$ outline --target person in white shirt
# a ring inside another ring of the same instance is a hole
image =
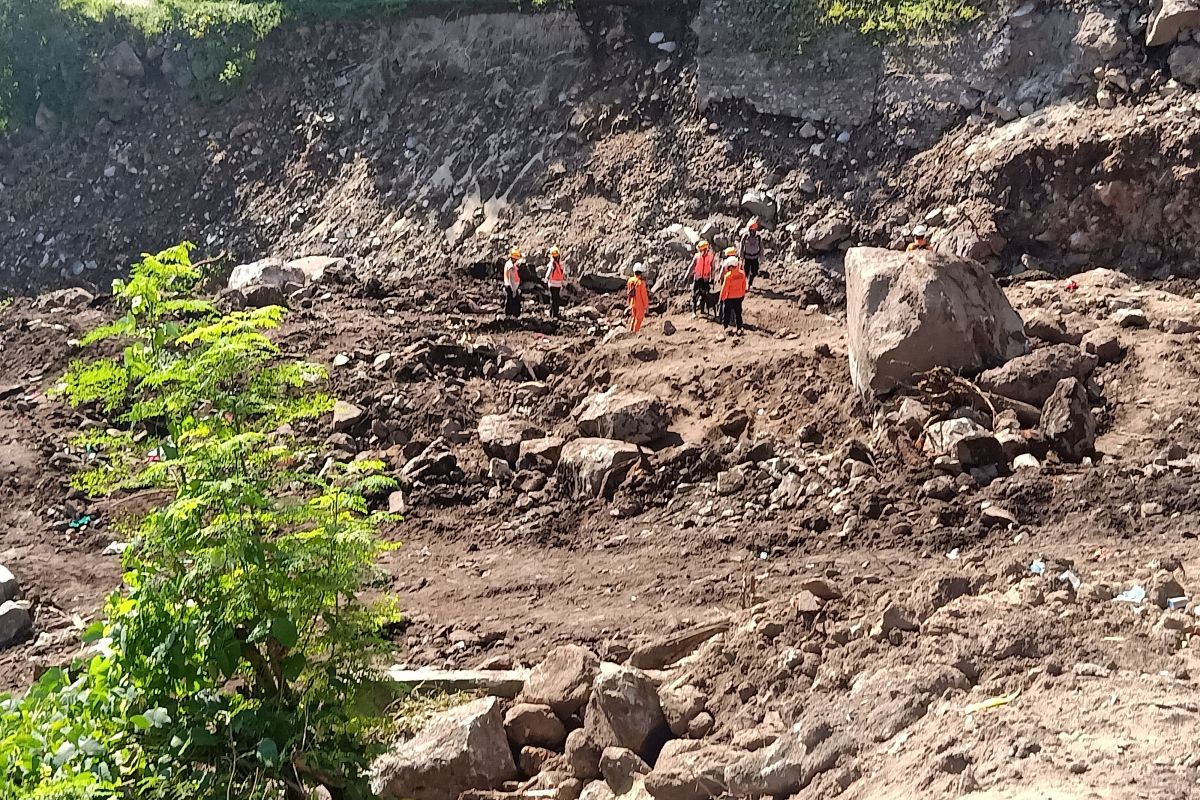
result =
[[[504,308],[506,316],[518,317],[520,313],[520,266],[523,262],[521,254],[517,248],[513,248],[510,253],[510,257],[505,263],[503,273],[503,281],[505,293],[505,303]]]

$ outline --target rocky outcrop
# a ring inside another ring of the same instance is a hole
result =
[[[1181,31],[1187,28],[1200,27],[1200,4],[1195,0],[1155,0],[1146,34],[1146,45],[1153,46],[1174,43]]]
[[[590,437],[600,437],[638,444],[648,444],[664,436],[670,423],[670,416],[664,402],[659,398],[651,395],[621,390],[614,386],[611,390],[594,395],[579,408],[578,426],[581,434]]]
[[[389,753],[377,759],[371,770],[371,789],[379,798],[401,800],[454,800],[464,791],[475,789],[491,789],[516,776],[516,766],[506,738],[500,701],[495,698],[483,698],[439,713],[432,717],[412,740],[395,743]]]
[[[679,740],[666,743],[653,769],[646,778],[645,786],[655,800],[704,800],[708,798],[721,796],[726,793],[725,771],[747,753],[726,745],[706,745],[701,742]]]
[[[910,254],[873,248],[851,248],[846,255],[847,315],[851,379],[861,393],[883,394],[910,381],[916,375],[935,367],[946,367],[956,371],[973,371],[1002,363],[1025,352],[1026,342],[1022,321],[987,271],[977,262],[929,253]]]

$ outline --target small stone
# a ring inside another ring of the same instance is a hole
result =
[[[338,432],[346,432],[356,427],[366,419],[366,412],[361,408],[349,402],[339,400],[335,402],[333,413],[333,431]]]
[[[4,602],[16,599],[19,593],[19,585],[14,575],[4,565],[0,564],[0,602]]]
[[[1149,321],[1144,311],[1134,308],[1128,308],[1124,309],[1120,309],[1112,314],[1112,319],[1119,327],[1128,329],[1149,327]]]
[[[0,649],[8,647],[20,640],[32,630],[32,618],[24,604],[19,604],[10,600],[0,604]]]
[[[349,364],[351,360],[348,354],[340,353],[335,356],[332,363],[335,368],[343,367]]]
[[[390,353],[385,352],[377,355],[376,356],[373,361],[373,368],[377,371],[385,371],[391,368],[394,364],[394,356]]]

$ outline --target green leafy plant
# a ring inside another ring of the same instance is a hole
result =
[[[752,48],[774,52],[796,52],[820,37],[839,30],[853,32],[875,43],[895,42],[912,43],[945,34],[982,18],[987,6],[986,0],[771,0],[749,5],[746,10],[746,34]]]
[[[116,354],[74,363],[60,389],[72,403],[101,409],[111,426],[81,435],[79,442],[96,460],[75,482],[89,493],[152,490],[171,499],[145,515],[123,557],[125,589],[109,598],[106,621],[92,625],[83,636],[96,652],[70,669],[49,671],[23,698],[0,698],[0,779],[25,791],[87,791],[101,796],[304,797],[319,783],[341,798],[367,797],[363,774],[386,718],[363,699],[375,680],[374,663],[386,646],[378,631],[396,612],[388,603],[365,603],[359,596],[377,575],[378,526],[389,517],[370,510],[365,499],[393,488],[378,462],[323,463],[297,440],[290,427],[330,409],[331,399],[315,390],[325,374],[316,365],[284,359],[264,332],[277,327],[285,313],[279,307],[224,313],[190,293],[199,277],[185,244],[143,259],[113,290],[124,315],[84,337],[85,345],[120,345]]]

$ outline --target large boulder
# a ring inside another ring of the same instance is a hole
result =
[[[530,745],[553,749],[562,746],[567,734],[563,723],[549,706],[524,703],[517,703],[510,708],[504,719],[504,724],[508,737],[513,744],[519,747]]]
[[[978,379],[980,387],[996,394],[1035,406],[1041,407],[1054,391],[1060,380],[1072,376],[1084,382],[1096,366],[1097,358],[1070,344],[1060,344],[1041,348],[1012,360],[1000,367],[983,372]]]
[[[643,671],[630,667],[621,667],[600,675],[595,681],[584,717],[587,738],[599,747],[601,754],[605,747],[621,747],[631,751],[648,761],[652,760],[658,749],[670,736],[654,682]]]
[[[671,420],[666,405],[660,398],[639,392],[624,391],[614,387],[607,391],[596,394],[583,403],[579,410],[578,425],[580,433],[585,436],[606,438],[639,444],[649,444],[665,435]]]
[[[567,443],[562,449],[557,472],[577,497],[597,497],[615,491],[633,466],[642,456],[640,446],[626,442],[601,438],[581,438]]]
[[[539,469],[545,466],[552,470],[557,467],[565,441],[560,437],[552,436],[537,438],[522,441],[519,450],[520,454],[516,467],[520,469]]]
[[[492,789],[517,776],[516,766],[506,737],[500,700],[489,696],[434,715],[413,739],[396,743],[388,753],[376,760],[371,769],[371,790],[377,797],[401,800],[455,800],[463,791]]]
[[[803,237],[805,245],[810,249],[817,252],[828,252],[834,250],[838,245],[849,237],[851,230],[848,222],[840,216],[831,215],[815,223],[806,230]]]
[[[531,672],[522,693],[522,700],[527,703],[549,706],[560,719],[567,720],[579,712],[586,704],[590,695],[592,684],[599,670],[600,661],[593,652],[579,645],[564,645],[554,649]]]
[[[511,465],[518,460],[523,442],[544,436],[544,431],[532,423],[514,416],[513,415],[486,415],[481,418],[478,425],[478,433],[485,453],[492,458],[500,458]]]
[[[1091,411],[1086,388],[1078,379],[1072,377],[1061,379],[1043,407],[1041,422],[1042,433],[1051,442],[1054,449],[1064,461],[1077,462],[1093,454],[1095,445],[1096,421]]]
[[[727,766],[724,776],[727,791],[736,797],[763,796],[790,796],[807,786],[815,775],[829,769],[821,749],[833,732],[827,724],[820,722],[806,726],[798,725],[769,746],[743,756]]]
[[[1146,33],[1146,42],[1148,46],[1156,46],[1175,42],[1182,29],[1200,27],[1200,2],[1196,0],[1155,0]]]
[[[926,252],[904,253],[874,248],[850,248],[845,259],[849,353],[852,382],[860,393],[882,394],[910,381],[916,375],[938,366],[958,371],[973,371],[1000,364],[1024,353],[1027,345],[1023,323],[986,269],[975,261]]]
[[[28,608],[28,604],[9,600],[0,604],[0,649],[4,649],[20,640],[31,632],[33,625],[33,621]]]
[[[725,774],[727,768],[747,754],[743,751],[726,745],[706,745],[700,742],[679,740],[669,742],[665,745],[653,769],[645,779],[645,787],[656,800],[703,800],[724,795],[726,791]]]
[[[1185,45],[1173,48],[1168,60],[1172,77],[1179,82],[1189,86],[1196,87],[1200,86],[1200,47],[1192,45]]]

